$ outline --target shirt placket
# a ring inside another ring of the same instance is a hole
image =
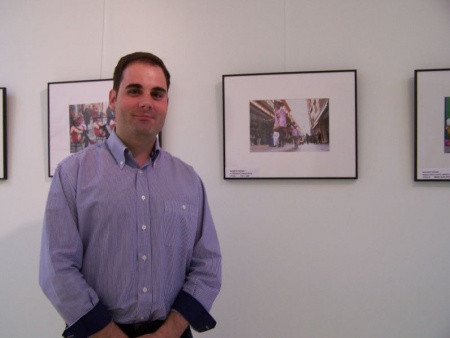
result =
[[[153,290],[151,278],[151,262],[150,229],[150,209],[148,175],[147,177],[146,171],[148,167],[137,170],[136,184],[137,198],[137,213],[138,217],[137,222],[137,231],[138,265],[138,284],[137,289],[138,299],[137,316],[136,321],[142,321],[147,320],[151,311],[147,304],[152,304]]]

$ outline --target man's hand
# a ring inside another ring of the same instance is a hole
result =
[[[92,334],[91,338],[128,338],[128,336],[112,321],[104,328],[93,335]]]
[[[189,325],[188,321],[180,314],[176,312],[171,311],[169,315],[163,325],[154,333],[143,335],[138,338],[180,338]]]

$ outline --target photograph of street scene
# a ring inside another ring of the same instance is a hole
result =
[[[75,153],[83,149],[92,144],[104,142],[109,136],[115,125],[115,115],[113,110],[109,106],[107,102],[101,103],[94,103],[69,105],[70,140],[70,152]]]
[[[250,152],[324,152],[329,151],[330,140],[329,129],[329,98],[309,98],[307,99],[286,99],[254,100],[250,101]]]

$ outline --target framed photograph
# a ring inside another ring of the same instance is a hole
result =
[[[450,181],[450,69],[422,69],[420,70],[415,70],[415,181]]]
[[[48,83],[48,135],[49,157],[49,176],[52,177],[56,167],[60,161],[71,154],[79,151],[94,143],[104,142],[115,125],[115,113],[109,107],[109,92],[112,88],[113,83],[111,78],[104,80],[73,81],[61,82],[54,82]]]
[[[7,179],[7,150],[6,146],[7,140],[6,134],[7,135],[6,111],[6,101],[7,95],[6,97],[7,89],[1,86],[0,91],[0,179],[3,180]]]
[[[223,75],[224,168],[224,179],[276,179],[280,178],[293,179],[323,178],[338,179],[357,179],[357,103],[356,70],[324,71]]]

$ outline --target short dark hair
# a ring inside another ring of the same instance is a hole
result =
[[[167,83],[167,89],[169,89],[170,83],[170,74],[164,63],[160,58],[155,55],[151,53],[145,52],[136,52],[123,56],[119,61],[115,68],[113,76],[113,89],[117,92],[119,89],[121,80],[122,80],[124,71],[128,65],[134,62],[140,62],[147,63],[151,65],[158,66],[162,69]]]

